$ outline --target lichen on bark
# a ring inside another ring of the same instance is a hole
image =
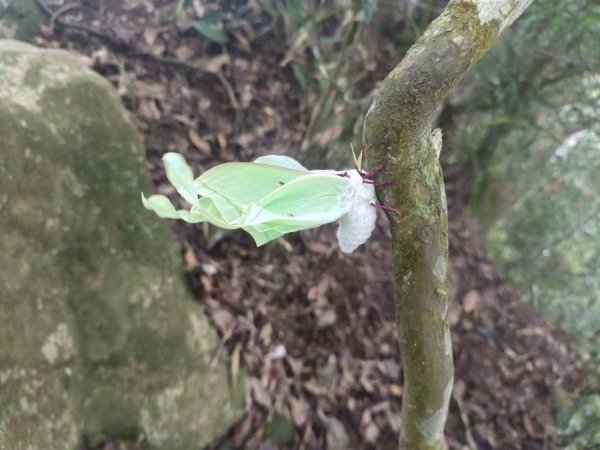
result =
[[[432,129],[435,115],[450,90],[489,49],[498,38],[502,30],[513,22],[533,0],[451,0],[443,12],[429,27],[382,83],[365,118],[363,140],[369,167],[385,165],[382,179],[394,181],[391,185],[378,187],[377,193],[381,202],[400,210],[401,216],[388,213],[391,228],[396,291],[396,308],[399,344],[404,367],[404,383],[400,448],[410,450],[441,449],[443,445],[443,431],[452,390],[453,366],[448,319],[448,232],[447,211],[442,172],[439,162],[440,133]]]

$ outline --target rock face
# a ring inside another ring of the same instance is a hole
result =
[[[183,277],[178,247],[165,224],[143,209],[139,191],[152,192],[144,164],[141,140],[110,85],[66,52],[40,49],[12,41],[0,42],[0,449],[74,449],[80,434],[134,435],[143,429],[154,448],[173,450],[196,450],[229,427],[240,415],[240,389],[231,389],[224,363],[210,368],[217,338],[199,307],[194,304]]]
[[[31,41],[38,33],[38,28],[42,19],[42,14],[35,0],[0,0],[0,39],[12,38],[24,41]]]

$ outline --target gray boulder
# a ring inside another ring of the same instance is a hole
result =
[[[140,192],[153,192],[145,168],[141,140],[110,84],[64,51],[44,50],[13,41],[0,42],[0,449],[74,449],[80,434],[134,435],[143,429],[154,448],[173,450],[197,450],[228,428],[241,415],[242,387],[231,388],[224,361],[211,368],[217,337],[185,285],[178,246],[166,224],[142,207]]]

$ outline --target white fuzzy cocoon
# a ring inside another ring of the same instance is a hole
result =
[[[350,176],[351,188],[350,200],[351,202],[350,211],[340,218],[337,234],[338,242],[343,253],[350,253],[367,240],[371,235],[375,227],[377,214],[376,209],[371,204],[376,202],[375,190],[373,184],[365,184],[359,173],[355,170],[350,170],[347,172]]]

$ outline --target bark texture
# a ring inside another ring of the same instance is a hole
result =
[[[381,203],[397,208],[403,215],[388,214],[391,226],[394,256],[398,334],[404,369],[404,384],[400,448],[404,450],[442,449],[443,433],[453,381],[453,367],[451,342],[447,318],[448,304],[448,233],[446,201],[442,173],[438,159],[442,141],[440,130],[431,131],[434,117],[450,90],[491,47],[503,32],[534,0],[452,0],[440,16],[432,22],[422,36],[408,52],[403,60],[383,81],[366,116],[363,139],[370,168],[385,164],[382,179],[393,180],[393,184],[377,189]]]

